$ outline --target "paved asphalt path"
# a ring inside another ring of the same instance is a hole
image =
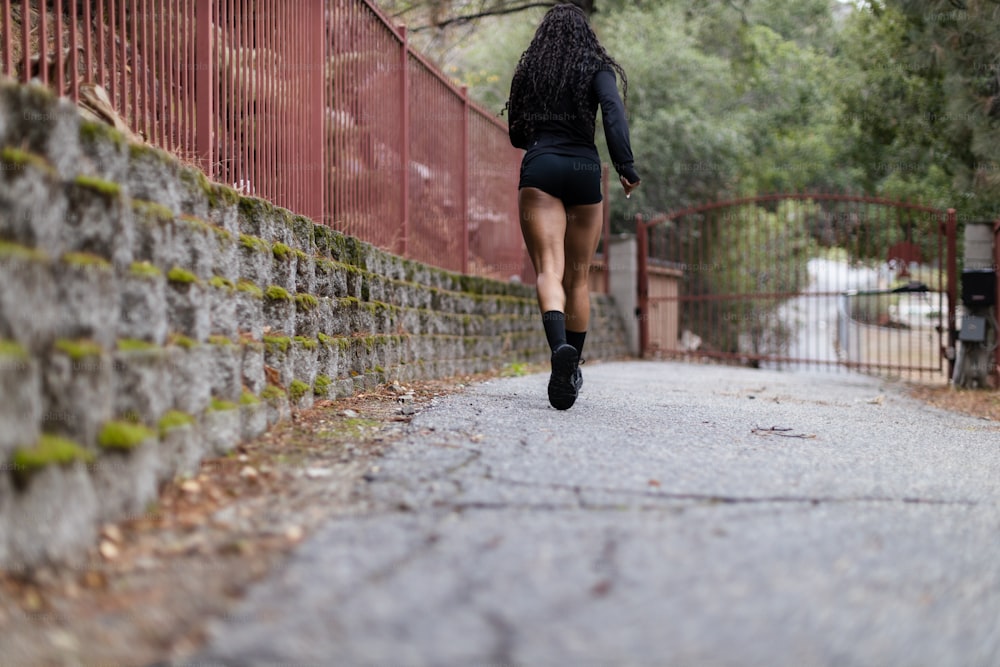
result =
[[[573,410],[558,413],[545,402],[546,375],[498,379],[440,400],[416,416],[405,439],[391,450],[360,488],[362,499],[302,545],[287,567],[258,586],[228,621],[213,627],[211,646],[193,664],[295,665],[754,666],[995,667],[1000,657],[1000,426],[927,408],[874,379],[845,373],[810,374],[656,362],[617,362],[586,365],[584,392]]]

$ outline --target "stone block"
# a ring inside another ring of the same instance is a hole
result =
[[[316,288],[315,268],[316,264],[315,258],[311,255],[297,255],[295,266],[295,287],[297,292],[302,293],[315,294]]]
[[[159,345],[164,344],[168,331],[166,291],[166,279],[162,272],[151,263],[137,264],[119,276],[118,282],[119,296],[119,313],[116,332],[118,338],[142,340]]]
[[[175,276],[168,272],[168,282],[166,287],[168,324],[171,330],[200,342],[205,341],[209,335],[211,319],[211,310],[207,286],[191,279],[190,275]]]
[[[158,449],[158,440],[155,435],[126,451],[106,450],[89,467],[98,504],[97,521],[104,522],[141,515],[150,501],[157,497]]]
[[[202,219],[207,219],[209,215],[209,203],[214,196],[212,184],[201,170],[187,166],[180,166],[178,172],[178,198],[179,212],[183,215],[187,215]]]
[[[202,459],[206,453],[206,449],[200,427],[195,421],[189,424],[178,425],[160,429],[160,439],[158,449],[157,482],[161,484],[169,481],[178,476],[190,476],[197,473]]]
[[[273,258],[270,246],[259,238],[245,235],[240,236],[238,248],[239,278],[257,286],[266,286],[271,284],[271,273]]]
[[[14,569],[46,562],[79,563],[83,561],[86,545],[93,544],[97,535],[96,520],[98,509],[97,498],[85,464],[78,462],[67,465],[50,465],[32,474],[25,487],[11,494],[9,520],[7,526],[8,548],[7,566]]]
[[[81,177],[66,187],[68,209],[63,228],[64,240],[68,251],[91,253],[110,261],[119,272],[127,269],[133,261],[135,226],[132,206],[125,201],[118,185],[107,181]]]
[[[240,330],[240,320],[237,314],[238,303],[236,298],[237,292],[235,288],[221,278],[215,278],[207,284],[207,297],[209,304],[210,333],[214,336],[223,336],[231,339],[236,337]]]
[[[89,448],[95,447],[98,433],[102,425],[113,417],[114,403],[114,376],[111,355],[101,347],[90,341],[59,340],[52,351],[43,360],[41,391],[43,401],[42,430],[67,436]]]
[[[114,399],[113,414],[118,417],[127,416],[142,423],[156,424],[173,403],[174,395],[168,364],[168,353],[166,349],[149,345],[141,345],[131,341],[121,341],[113,357],[114,385]]]
[[[264,301],[261,291],[255,286],[248,283],[244,283],[238,286],[234,297],[238,331],[242,334],[258,340],[262,338],[264,325],[264,311],[263,307]]]
[[[213,275],[215,242],[215,234],[209,224],[203,220],[186,215],[181,215],[174,220],[174,243],[176,255],[174,265],[194,273],[199,279],[207,279]]]
[[[165,273],[175,267],[181,265],[182,257],[175,244],[175,235],[174,214],[170,209],[144,200],[132,199],[131,204],[134,223],[133,250],[133,258],[137,261],[150,262]]]
[[[276,372],[281,385],[287,387],[294,378],[293,356],[291,339],[287,337],[264,337],[264,357],[265,369],[269,367]]]
[[[264,293],[263,311],[265,327],[270,327],[270,331],[275,335],[281,335],[292,336],[295,331],[295,303],[290,294],[283,290],[279,291],[269,288]]]
[[[125,138],[107,124],[100,121],[82,120],[79,127],[81,158],[78,172],[116,183],[125,183],[129,159],[129,149]]]
[[[59,319],[56,329],[58,337],[71,339],[88,338],[107,348],[113,347],[117,334],[120,305],[118,299],[117,277],[111,265],[97,256],[86,254],[66,254],[53,268],[57,290],[56,297],[59,308]]]
[[[293,250],[282,244],[275,244],[272,248],[273,258],[271,272],[271,283],[280,287],[293,294],[296,292],[296,266],[298,259]]]
[[[250,341],[241,344],[242,353],[241,376],[243,386],[255,394],[260,394],[266,385],[264,345],[256,341]]]
[[[67,198],[52,167],[39,156],[6,147],[0,154],[0,238],[41,251],[53,257],[58,257],[67,249],[63,231],[68,210]]]
[[[212,395],[227,401],[237,401],[242,393],[242,355],[243,351],[241,346],[227,339],[221,339],[221,341],[214,341],[207,346],[211,365],[210,384]]]
[[[295,335],[314,339],[320,331],[320,323],[324,316],[320,301],[311,295],[307,294],[299,294],[296,298],[295,323]],[[328,318],[329,305],[326,301],[326,314]]]
[[[23,86],[3,86],[0,93],[15,112],[7,116],[10,126],[8,130],[9,136],[18,138],[16,143],[31,151],[42,155],[51,163],[61,179],[70,179],[78,173],[81,160],[79,115],[74,105],[68,100],[56,97],[51,90],[37,83],[30,83]]]
[[[58,291],[51,264],[44,255],[22,246],[0,242],[0,325],[0,337],[16,341],[33,353],[42,354],[56,336],[62,316],[61,306],[57,299]]]
[[[211,242],[212,246],[211,253],[212,260],[211,265],[211,273],[233,283],[237,282],[240,278],[240,254],[238,238],[229,232],[220,227],[214,227]]]
[[[3,398],[0,402],[0,462],[6,462],[14,448],[27,445],[36,441],[40,434],[40,425],[43,414],[43,404],[41,386],[41,375],[38,363],[23,346],[6,341],[0,340],[0,394]]]
[[[310,393],[318,371],[319,344],[317,340],[301,337],[297,337],[293,340],[291,350],[292,372],[295,379],[305,383],[310,389]]]
[[[249,441],[261,435],[266,431],[268,424],[268,407],[264,402],[246,404],[240,405],[240,415],[241,429],[240,433],[241,441]]]
[[[290,222],[291,238],[291,246],[309,256],[316,254],[317,248],[314,229],[316,226],[312,220],[304,216],[292,214]]]
[[[150,145],[141,145],[131,144],[129,148],[129,166],[125,176],[125,184],[130,195],[134,198],[153,202],[165,207],[177,215],[181,210],[181,194],[179,169],[179,163],[167,153]]]
[[[165,350],[170,388],[170,407],[187,414],[199,414],[208,407],[211,397],[213,368],[212,361],[213,346],[205,344],[194,344],[186,343],[168,346]]]
[[[321,339],[317,352],[317,371],[318,375],[323,375],[329,378],[336,378],[340,376],[341,342],[347,340],[340,338],[331,338],[324,335]]]
[[[241,434],[240,408],[235,405],[227,406],[217,409],[210,408],[203,413],[200,423],[204,436],[207,456],[214,456],[223,455],[239,443]]]

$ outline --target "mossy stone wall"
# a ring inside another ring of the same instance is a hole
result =
[[[542,362],[548,357],[532,287],[455,274],[395,256],[259,199],[244,197],[154,147],[127,144],[112,128],[82,120],[72,103],[52,97],[43,87],[2,83],[0,93],[0,567],[77,559],[94,542],[100,522],[143,513],[162,482],[194,472],[201,458],[219,454],[314,400],[344,396],[385,382],[437,378],[498,368],[510,362]],[[626,354],[622,323],[608,299],[597,297],[587,356],[596,358]]]

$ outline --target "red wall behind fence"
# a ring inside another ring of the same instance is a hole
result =
[[[35,78],[77,101],[90,97],[94,83],[104,89],[121,120],[139,137],[201,166],[210,177],[404,256],[455,271],[506,279],[533,276],[521,239],[515,202],[520,151],[509,145],[505,125],[491,113],[470,102],[466,93],[408,45],[405,28],[396,28],[369,0],[90,0],[0,0],[0,73],[25,81]]]

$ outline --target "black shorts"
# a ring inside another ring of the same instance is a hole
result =
[[[525,157],[521,164],[519,188],[530,187],[537,188],[561,200],[565,206],[594,204],[602,201],[602,169],[600,163],[590,158],[565,156],[548,153],[538,153]]]

